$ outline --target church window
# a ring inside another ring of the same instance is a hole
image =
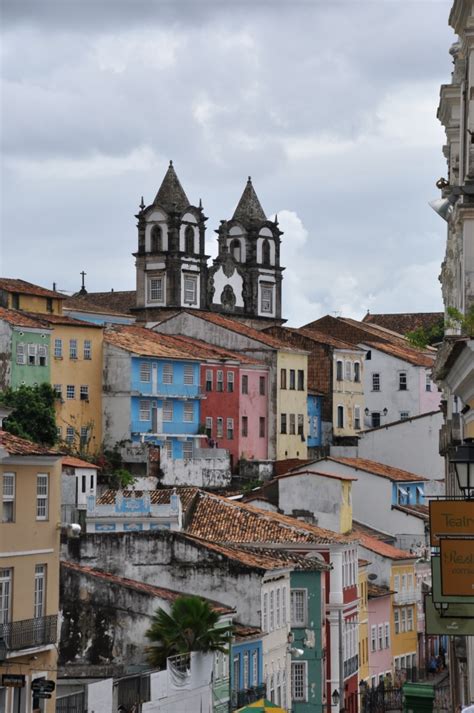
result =
[[[187,304],[196,304],[197,300],[197,277],[193,276],[184,276],[184,302]]]
[[[230,249],[231,254],[237,262],[241,262],[241,244],[239,240],[236,239],[231,242]]]
[[[162,236],[162,228],[158,225],[154,225],[151,231],[151,253],[163,251]]]
[[[265,266],[270,266],[270,244],[268,240],[267,239],[263,241],[262,250],[262,264]]]
[[[149,286],[148,296],[149,302],[153,302],[164,303],[164,277],[154,277],[149,279],[148,288]]]
[[[191,225],[187,225],[185,229],[185,252],[189,254],[194,254],[195,250],[194,249],[194,229]]]
[[[273,313],[273,286],[269,285],[261,284],[261,313]]]

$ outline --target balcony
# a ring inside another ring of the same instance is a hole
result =
[[[254,702],[266,696],[266,687],[264,683],[250,688],[237,691],[232,691],[232,695],[231,704],[232,710]]]
[[[0,624],[0,636],[5,642],[8,651],[17,651],[44,646],[57,643],[57,615],[49,616],[11,622],[6,624]]]
[[[344,679],[349,677],[358,672],[358,654],[349,659],[344,661]]]

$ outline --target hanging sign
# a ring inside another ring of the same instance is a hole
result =
[[[430,537],[432,546],[439,546],[440,537],[451,536],[458,537],[474,535],[474,500],[433,500],[429,502],[430,520]]]
[[[470,596],[474,597],[474,540],[460,539],[442,539],[440,543],[441,579],[441,588],[443,596]]]
[[[6,687],[10,687],[21,688],[25,686],[25,675],[17,674],[2,674],[2,686]]]

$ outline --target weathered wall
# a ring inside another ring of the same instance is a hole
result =
[[[3,390],[11,385],[12,356],[11,347],[11,337],[12,329],[10,325],[4,321],[0,321],[0,389]]]
[[[285,514],[299,516],[305,511],[312,513],[318,526],[338,532],[340,531],[341,507],[342,498],[341,485],[342,481],[333,478],[308,474],[302,474],[278,479],[279,499],[279,506]]]
[[[103,417],[102,424],[105,444],[112,445],[125,439],[130,439],[131,431],[131,400],[130,396],[131,380],[131,360],[129,354],[123,350],[104,342],[103,389]]]
[[[184,592],[194,592],[237,608],[236,619],[252,626],[260,626],[260,583],[264,572],[230,560],[208,550],[197,542],[176,533],[159,531],[155,532],[109,534],[105,536],[97,534],[87,534],[78,539],[66,542],[63,558],[94,567],[103,568],[114,574]]]

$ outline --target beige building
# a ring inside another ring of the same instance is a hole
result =
[[[359,349],[350,350],[344,349],[334,349],[333,356],[333,429],[334,437],[353,437],[363,428],[364,404],[363,368],[364,367],[363,354]]]
[[[56,680],[57,647],[58,637],[57,625],[59,602],[59,565],[61,454],[15,436],[0,429],[0,550],[0,712],[5,713],[32,713],[38,711],[54,713],[56,693],[52,692],[50,699],[32,696],[32,682],[36,679]],[[0,424],[6,412],[0,413]]]

